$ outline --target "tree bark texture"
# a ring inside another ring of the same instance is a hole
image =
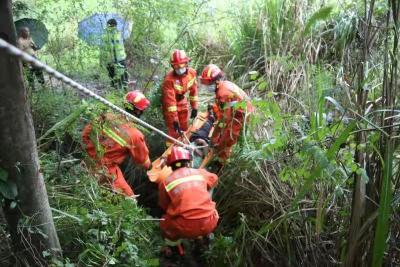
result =
[[[3,207],[12,239],[16,258],[20,263],[32,266],[45,266],[44,251],[54,255],[59,255],[61,251],[50,208],[43,178],[39,165],[35,134],[27,94],[24,86],[21,63],[19,59],[9,56],[4,50],[0,50],[0,168],[8,172],[8,179],[16,185],[18,194],[13,204],[17,203],[17,206],[11,205],[12,201],[7,201],[5,206]],[[12,44],[16,45],[16,36],[11,9],[11,0],[0,0],[0,37]]]
[[[360,232],[365,214],[366,198],[366,184],[361,175],[354,173],[354,180],[352,201],[351,218],[349,229],[347,249],[347,255],[342,265],[346,267],[355,267],[362,266],[362,245],[360,241]],[[361,28],[363,33],[362,46],[360,52],[360,61],[358,65],[357,76],[358,81],[357,90],[357,113],[363,115],[365,112],[366,106],[366,102],[368,98],[368,91],[364,89],[365,75],[368,66],[370,41],[369,34],[374,3],[374,0],[369,1],[369,7],[366,0],[364,1],[365,15]],[[366,158],[364,153],[358,149],[356,149],[354,159],[361,167],[366,168]],[[358,132],[355,137],[356,144],[361,144],[366,142],[366,135],[362,132]]]

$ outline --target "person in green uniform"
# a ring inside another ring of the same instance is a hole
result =
[[[106,67],[109,76],[111,80],[111,86],[117,89],[126,89],[128,81],[128,75],[126,67],[126,55],[123,40],[121,34],[117,29],[117,22],[114,18],[107,21],[107,26],[105,34],[102,36],[102,40],[100,48],[100,64]]]

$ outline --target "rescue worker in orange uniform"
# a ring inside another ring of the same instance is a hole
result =
[[[164,180],[159,183],[159,204],[166,214],[161,218],[165,219],[159,223],[163,236],[166,240],[167,245],[172,246],[178,246],[181,256],[183,251],[180,245],[180,239],[194,239],[209,235],[214,230],[217,225],[219,217],[216,208],[216,204],[212,200],[209,191],[217,185],[218,180],[218,176],[203,169],[197,169],[189,168],[191,157],[190,152],[184,148],[175,146],[171,151],[167,158],[167,165],[172,168],[173,173]]]
[[[107,181],[115,191],[120,192],[130,197],[134,197],[134,192],[125,179],[119,165],[122,164],[126,157],[131,156],[134,162],[146,169],[150,169],[151,163],[149,157],[149,152],[143,134],[131,123],[126,121],[122,116],[107,113],[102,115],[97,123],[90,123],[86,125],[83,131],[82,137],[85,148],[89,156],[95,160],[97,169],[103,169],[104,173],[107,178]],[[139,91],[131,91],[126,94],[125,99],[125,110],[135,116],[140,117],[144,110],[150,105],[150,101]]]
[[[214,147],[214,152],[220,163],[225,162],[230,156],[232,148],[237,142],[244,124],[247,120],[248,116],[254,109],[247,94],[240,88],[232,82],[225,80],[225,76],[221,69],[213,64],[211,64],[206,66],[201,75],[200,80],[201,84],[206,87],[209,92],[215,92],[215,102],[213,106],[213,110],[217,121],[211,140]]]
[[[183,50],[175,50],[172,55],[170,63],[173,69],[165,77],[162,86],[162,104],[164,117],[167,129],[168,129],[168,135],[176,138],[180,136],[181,131],[185,131],[188,129],[189,111],[189,105],[185,95],[189,90],[189,97],[191,108],[191,113],[190,118],[194,118],[197,116],[198,104],[198,94],[196,76],[196,71],[188,66],[190,59]],[[167,142],[167,146],[171,143]]]

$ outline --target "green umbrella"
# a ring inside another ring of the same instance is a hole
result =
[[[44,46],[44,45],[48,40],[48,31],[44,23],[36,19],[30,18],[24,18],[17,21],[15,21],[15,25],[17,33],[18,35],[18,33],[22,27],[26,27],[29,28],[31,36],[33,40],[39,49]]]

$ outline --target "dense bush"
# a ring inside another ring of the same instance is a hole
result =
[[[142,208],[138,207],[135,202],[98,185],[96,179],[89,171],[82,160],[74,157],[78,151],[81,158],[84,154],[80,145],[80,132],[85,121],[94,117],[105,109],[101,107],[84,108],[87,104],[82,103],[80,99],[70,91],[61,94],[48,89],[44,89],[33,93],[33,112],[36,128],[46,133],[45,141],[58,147],[66,142],[72,142],[76,144],[72,154],[67,151],[53,150],[51,146],[42,146],[42,151],[40,158],[42,169],[45,179],[56,226],[65,258],[65,262],[54,261],[54,266],[73,266],[67,264],[75,264],[79,266],[94,266],[105,265],[128,266],[158,266],[158,254],[161,238],[159,234],[157,221],[152,220]],[[113,91],[107,98],[120,104],[121,94]],[[71,137],[66,139],[66,135]]]
[[[82,162],[65,157],[60,161],[54,153],[50,153],[41,155],[41,161],[47,184],[48,192],[57,230],[64,255],[71,263],[75,263],[79,266],[96,266],[105,265],[128,266],[157,266],[158,261],[157,257],[161,239],[158,233],[156,222],[151,220],[146,213],[131,200],[111,192],[109,189],[100,187],[93,176],[88,171]]]

